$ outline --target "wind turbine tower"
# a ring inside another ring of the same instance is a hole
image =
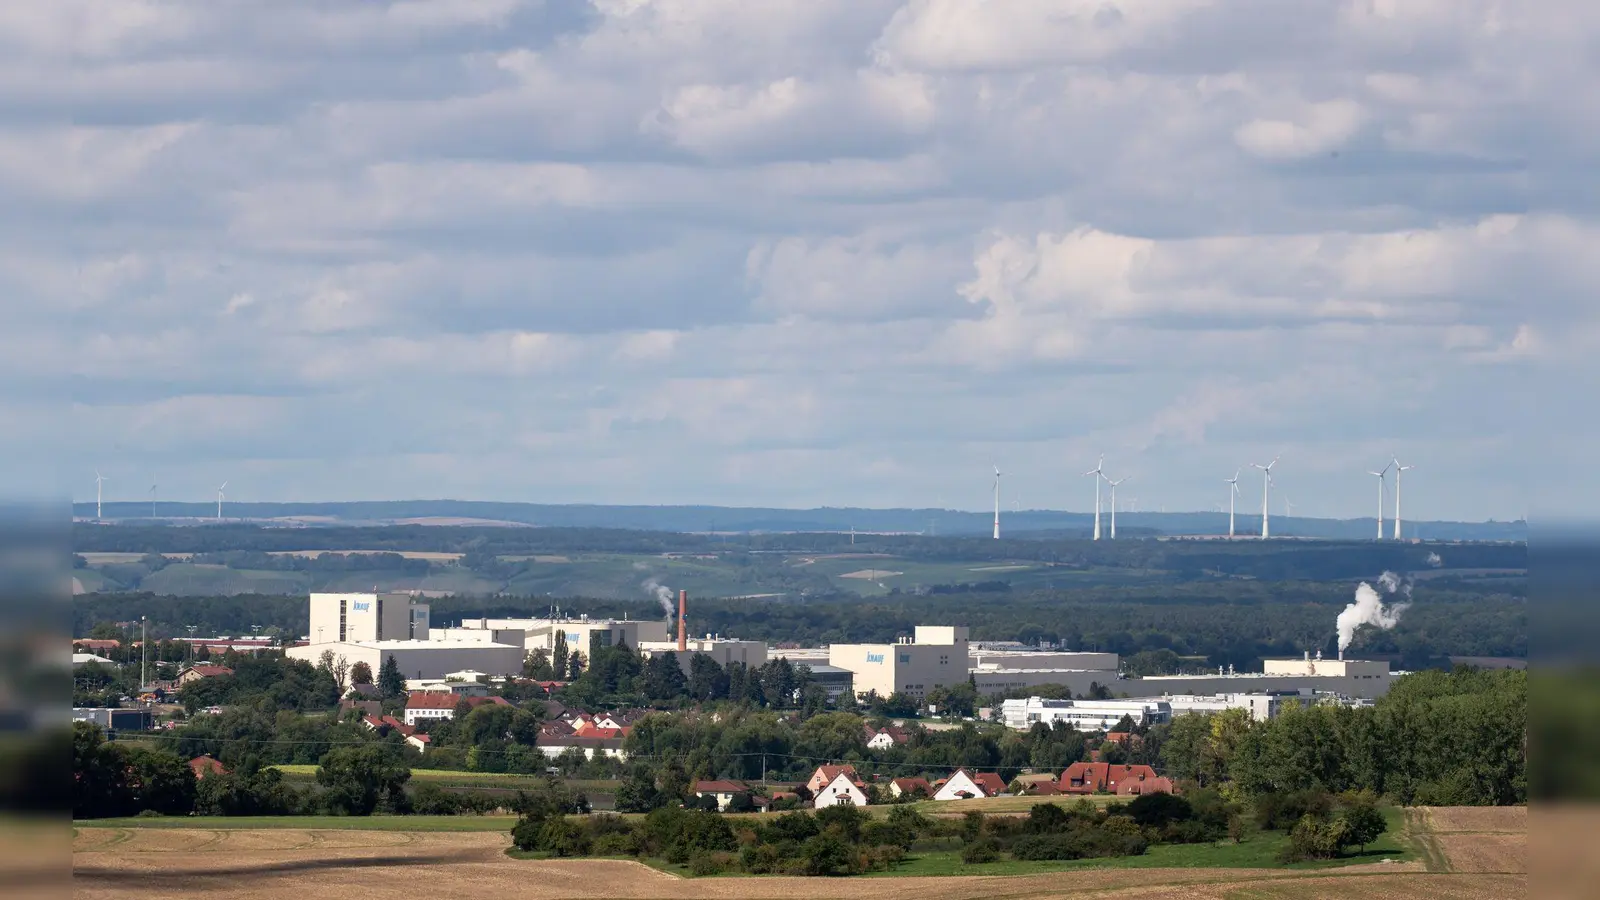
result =
[[[1238,482],[1241,470],[1236,470],[1235,476],[1231,479],[1225,480],[1230,486],[1229,521],[1228,535],[1230,539],[1235,537],[1235,522],[1236,500],[1240,493]]]
[[[1393,530],[1393,536],[1396,541],[1402,540],[1401,507],[1401,473],[1415,467],[1413,466],[1401,466],[1396,457],[1391,463],[1395,468],[1396,480],[1395,508]]]
[[[1110,500],[1111,508],[1109,537],[1114,540],[1116,537],[1116,516],[1117,510],[1116,491],[1117,486],[1129,479],[1128,478],[1126,475],[1123,479],[1115,480],[1105,479],[1110,488]]]
[[[224,495],[224,491],[227,485],[226,481],[218,488],[217,495],[217,509],[216,518],[219,523],[222,519],[222,511]]]
[[[993,539],[1000,540],[1000,481],[1002,473],[997,466],[994,469],[994,485],[993,489],[994,495]]]
[[[1100,482],[1104,478],[1103,467],[1103,454],[1094,469],[1084,473],[1084,476],[1094,476],[1096,493],[1094,512],[1093,540],[1097,541],[1101,539],[1101,497]]]
[[[153,520],[156,516],[157,486],[154,482],[150,487],[151,507],[151,517]]]
[[[103,483],[106,479],[96,469],[96,517],[97,521],[102,519],[102,487]]]
[[[1390,463],[1380,471],[1369,471],[1369,474],[1377,477],[1378,481],[1377,532],[1377,539],[1381,541],[1384,537],[1384,525],[1383,508],[1385,497],[1385,476],[1394,463]]]
[[[1269,515],[1268,500],[1272,483],[1271,470],[1280,457],[1275,457],[1273,461],[1266,465],[1252,464],[1252,467],[1262,470],[1264,474],[1264,480],[1262,510],[1262,530],[1261,535],[1262,539],[1266,539],[1270,536],[1269,525]]]

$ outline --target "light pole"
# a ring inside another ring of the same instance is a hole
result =
[[[147,631],[147,616],[141,616],[141,679],[140,690],[142,694],[148,685],[147,668],[147,652],[148,648]]]

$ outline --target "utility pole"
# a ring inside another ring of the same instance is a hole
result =
[[[142,615],[141,618],[141,682],[140,689],[142,693],[148,685],[147,668],[148,643],[147,634],[147,617]]]

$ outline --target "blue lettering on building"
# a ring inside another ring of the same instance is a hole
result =
[[[870,663],[884,663],[884,654],[868,653],[866,656],[866,661]]]
[[[370,610],[370,602],[354,602],[353,607],[354,611],[361,612]]]

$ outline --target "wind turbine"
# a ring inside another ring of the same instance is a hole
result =
[[[1414,466],[1401,466],[1397,458],[1394,458],[1391,464],[1394,466],[1396,474],[1396,488],[1393,532],[1394,540],[1402,540],[1401,509],[1401,472],[1414,468]]]
[[[1110,495],[1111,505],[1110,530],[1109,534],[1111,540],[1116,538],[1116,514],[1117,510],[1116,493],[1117,486],[1126,481],[1129,477],[1125,476],[1124,478],[1117,480],[1106,479],[1107,483],[1110,487],[1111,491]]]
[[[96,499],[96,520],[102,520],[102,487],[103,483],[106,479],[96,469],[96,477],[95,479],[97,492]]]
[[[1100,482],[1104,478],[1103,467],[1103,454],[1094,469],[1084,473],[1084,476],[1094,476],[1096,492],[1094,515],[1093,540],[1097,541],[1101,539],[1101,499]]]
[[[996,465],[994,468],[994,506],[993,539],[997,540],[1000,539],[1000,486],[1001,472]]]
[[[157,485],[153,483],[150,488],[151,506],[151,517],[153,520],[156,516]]]
[[[1276,464],[1280,457],[1275,457],[1272,462],[1264,466],[1257,464],[1251,464],[1253,468],[1261,469],[1264,474],[1263,501],[1262,510],[1262,531],[1261,536],[1263,540],[1269,537],[1269,516],[1268,499],[1272,483],[1271,470]]]
[[[1287,495],[1284,495],[1283,499],[1285,508],[1285,517],[1292,517],[1294,505]]]
[[[1236,470],[1235,476],[1231,479],[1224,480],[1230,485],[1229,524],[1228,536],[1231,538],[1235,537],[1235,508],[1236,500],[1240,493],[1238,482],[1242,470]]]
[[[217,495],[217,511],[216,518],[219,523],[222,519],[222,508],[224,496],[224,490],[227,485],[226,481],[218,488]]]
[[[1377,477],[1378,481],[1377,539],[1381,541],[1384,537],[1384,530],[1383,505],[1385,497],[1384,484],[1387,473],[1394,463],[1389,463],[1380,471],[1369,471],[1369,474]]]

